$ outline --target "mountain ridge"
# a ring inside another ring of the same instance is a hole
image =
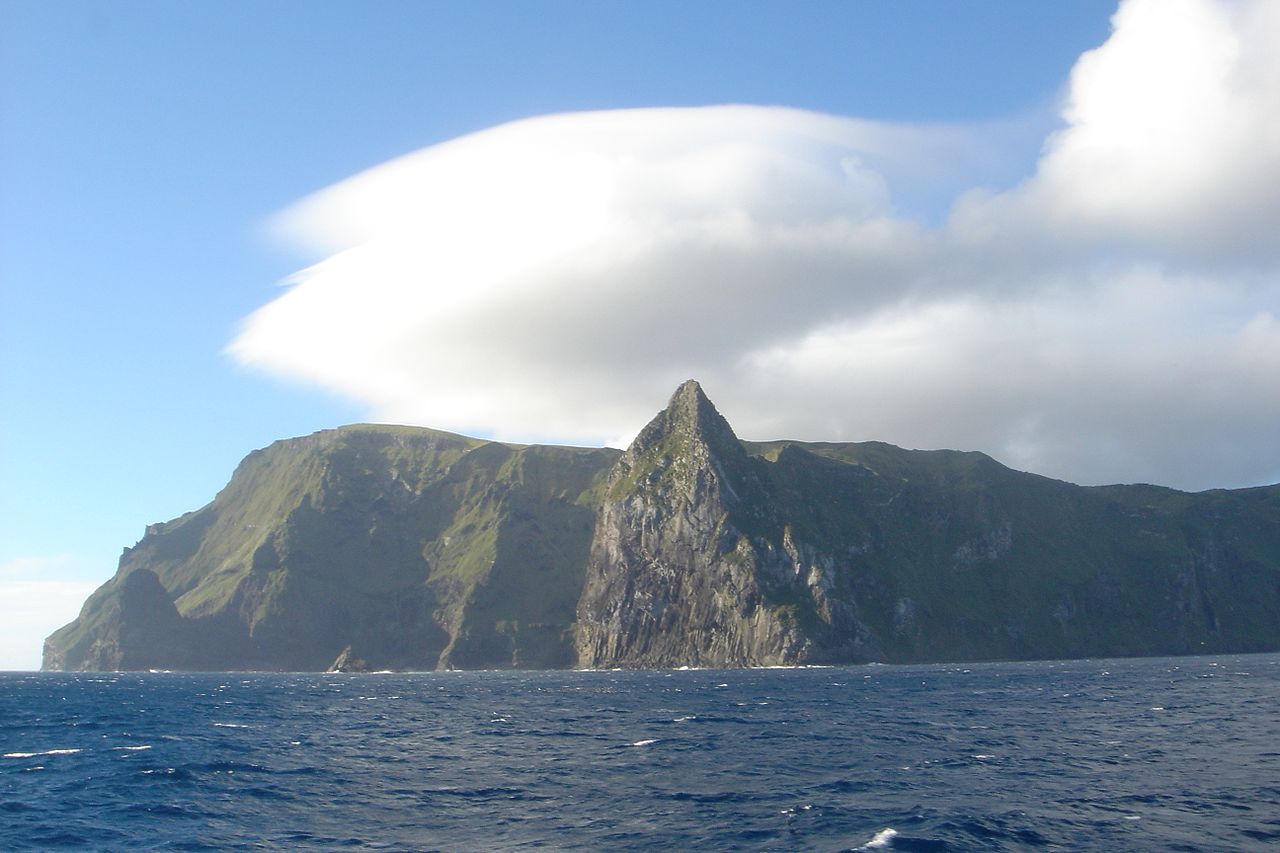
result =
[[[1010,469],[981,452],[904,450],[882,442],[741,441],[695,381],[685,382],[626,450],[501,443],[417,427],[354,425],[280,441],[248,455],[210,505],[148,528],[142,540],[124,552],[116,575],[88,598],[78,618],[45,641],[44,669],[328,669],[344,654],[375,669],[733,666],[1177,654],[1280,649],[1280,486],[1189,493],[1150,485],[1084,487]]]

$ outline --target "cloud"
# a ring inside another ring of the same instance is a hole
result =
[[[706,109],[642,110],[551,116],[503,126],[396,160],[305,200],[282,217],[279,228],[336,254],[300,274],[286,294],[253,315],[231,348],[237,358],[281,373],[307,378],[369,403],[380,417],[521,437],[546,436],[593,441],[633,428],[660,395],[697,365],[715,364],[750,341],[759,344],[795,338],[830,314],[862,310],[896,299],[932,238],[911,222],[893,218],[884,174],[866,164],[869,157],[900,162],[915,135],[905,130],[792,110],[720,106]]]
[[[1155,269],[1135,269],[1122,276],[1108,276],[1091,288],[1069,287],[999,300],[971,296],[903,306],[858,323],[814,333],[801,344],[755,356],[753,393],[774,406],[755,426],[755,434],[815,439],[858,432],[871,436],[891,435],[904,446],[982,448],[1016,468],[1095,482],[1118,479],[1116,471],[1138,472],[1131,479],[1201,486],[1257,482],[1260,463],[1275,465],[1274,430],[1280,419],[1280,396],[1274,388],[1280,372],[1280,324],[1272,314],[1254,311],[1250,298],[1225,296],[1214,282],[1193,278],[1172,279]],[[721,408],[750,406],[733,395]],[[826,397],[805,399],[815,386],[826,389]],[[1214,312],[1231,318],[1221,323],[1205,322]],[[1271,288],[1268,299],[1275,305],[1280,287]]]
[[[1114,34],[1103,46],[1082,55],[1072,72],[1064,128],[1049,139],[1035,179],[993,204],[979,196],[973,206],[962,206],[961,219],[967,227],[1019,231],[1016,222],[1026,221],[1075,247],[1104,245],[1116,252],[1154,251],[1179,260],[1198,257],[1219,264],[1276,263],[1280,254],[1280,152],[1280,20],[1280,6],[1273,2],[1210,2],[1206,0],[1132,0],[1123,4],[1113,18]]]
[[[980,127],[898,126],[781,108],[734,106],[553,115],[504,125],[401,157],[305,199],[278,217],[276,231],[328,258],[294,277],[283,294],[248,318],[229,349],[240,362],[363,400],[373,417],[518,440],[622,443],[640,427],[681,379],[697,376],[743,436],[887,440],[912,446],[981,448],[1016,466],[1081,482],[1144,480],[1195,488],[1280,480],[1280,450],[1272,439],[1280,405],[1280,258],[1272,235],[1280,229],[1280,79],[1273,45],[1280,33],[1276,4],[1135,0],[1119,8],[1110,40],[1081,57],[1071,75],[1060,126],[1022,177],[998,156],[1017,147],[1018,123]]]

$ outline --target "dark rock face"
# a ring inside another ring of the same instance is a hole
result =
[[[505,445],[417,428],[355,426],[277,443],[246,458],[212,504],[172,521],[149,526],[145,538],[123,553],[117,574],[87,600],[79,617],[46,640],[44,669],[322,670],[341,665],[379,669],[730,666],[875,661],[910,662],[1268,651],[1280,649],[1280,486],[1189,494],[1151,486],[1084,488],[1008,469],[981,453],[909,451],[880,443],[741,442],[695,382],[685,383],[626,451]]]
[[[65,647],[51,640],[46,642],[44,668],[102,670],[151,668],[158,657],[185,662],[191,659],[191,635],[174,605],[173,601],[154,572],[146,569],[136,569],[109,582],[110,592],[99,599],[106,602],[95,612],[100,629],[80,638],[80,642],[70,647]],[[87,602],[85,612],[92,611]],[[79,665],[68,666],[69,660]]]
[[[597,517],[583,593],[578,608],[578,661],[584,666],[745,665],[765,660],[779,662],[795,654],[804,639],[763,604],[753,548],[738,549],[742,536],[732,518],[747,494],[756,490],[748,457],[731,429],[692,381],[678,389],[667,408],[642,431],[611,472]]]
[[[870,661],[915,662],[1257,651],[1280,648],[1280,487],[1192,495],[1149,486],[1085,488],[1007,469],[980,453],[906,451],[884,444],[740,443],[694,383],[688,383],[615,465],[599,511],[578,618],[578,660],[583,667],[724,666]]]
[[[347,646],[329,667],[327,671],[335,673],[362,673],[371,671],[368,662],[354,654],[351,646]]]
[[[766,484],[760,469],[694,381],[681,386],[666,409],[645,428],[611,472],[598,515],[578,617],[579,664],[588,667],[746,666],[797,663],[823,656],[813,641],[824,632],[801,625],[797,603],[802,601],[806,614],[816,613],[825,596],[820,568],[812,579],[801,576],[803,558],[772,518]],[[858,628],[845,608],[835,613],[827,606],[827,629],[834,620],[850,637],[850,658]]]

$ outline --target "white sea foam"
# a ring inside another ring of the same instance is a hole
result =
[[[677,723],[684,722],[692,720],[697,719],[697,715],[687,715],[674,718],[672,721]]]
[[[794,816],[800,812],[805,811],[809,811],[813,809],[813,804],[806,804],[798,807],[791,807],[781,810],[780,814],[786,815],[790,817]]]
[[[112,748],[113,751],[140,751],[152,749],[152,745],[132,745],[130,746],[121,746]]]
[[[70,748],[68,749],[56,749],[38,752],[17,752],[4,754],[2,757],[6,759],[25,759],[40,756],[67,755],[81,752],[82,750],[78,748]]]
[[[239,729],[242,728],[250,728],[247,724],[226,723],[214,722],[212,727],[231,728]]]
[[[892,840],[898,835],[897,831],[891,828],[885,828],[880,831],[869,841],[864,845],[856,849],[859,850],[876,850],[889,848],[892,844]]]
[[[640,747],[650,745],[658,741],[655,739],[644,739],[632,743],[631,746],[636,747]]]

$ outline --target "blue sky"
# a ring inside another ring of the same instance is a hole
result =
[[[1088,407],[1040,406],[1014,436],[985,434],[979,418],[899,436],[892,419],[856,421],[832,411],[810,411],[807,420],[770,420],[748,403],[762,389],[706,367],[731,359],[815,374],[806,364],[852,334],[864,348],[927,322],[968,329],[973,307],[928,296],[919,311],[882,300],[838,329],[802,318],[786,353],[694,352],[647,374],[597,377],[623,389],[634,380],[636,404],[604,403],[590,428],[575,432],[529,405],[462,410],[449,389],[411,383],[381,396],[349,392],[351,381],[289,334],[314,316],[245,322],[283,293],[278,283],[348,244],[323,247],[336,204],[321,199],[299,226],[298,201],[358,173],[423,148],[520,119],[564,112],[735,104],[779,106],[868,123],[832,132],[889,191],[882,218],[935,229],[968,187],[999,195],[1036,176],[1049,133],[1062,127],[1073,67],[1082,53],[1109,40],[1114,3],[767,2],[351,3],[5,3],[0,6],[0,391],[0,615],[19,629],[0,651],[0,668],[37,666],[41,636],[75,614],[72,602],[113,573],[120,549],[137,541],[147,523],[171,518],[209,501],[246,452],[281,438],[368,419],[408,421],[502,437],[621,441],[664,401],[654,390],[680,372],[711,373],[710,393],[748,438],[779,429],[802,438],[875,438],[920,446],[976,447],[1016,465],[1079,481],[1150,479],[1186,487],[1247,485],[1280,476],[1274,460],[1251,460],[1249,441],[1236,442],[1239,465],[1194,471],[1140,464],[1122,441],[1104,442],[1099,468],[1083,470],[1061,440],[1036,432],[1041,422],[1088,422]],[[1223,268],[1262,284],[1212,303],[1229,333],[1254,323],[1240,345],[1271,353],[1275,266],[1268,257],[1250,266],[1215,243],[1176,269],[1185,279]],[[1161,233],[1116,246],[1086,239],[1070,251],[1124,267],[1124,287],[1106,291],[1099,308],[1148,298],[1167,267]],[[777,115],[741,116],[742,133],[792,155],[815,121],[783,115],[780,135],[758,129]],[[640,114],[647,139],[679,139],[701,113]],[[974,201],[961,223],[971,235],[1024,217],[1012,209]],[[1149,370],[1167,368],[1162,328],[1181,328],[1195,305],[1150,321]],[[600,121],[587,117],[552,129],[572,139],[597,138]],[[602,397],[599,383],[548,397],[564,407]],[[519,152],[536,128],[512,131],[497,142]],[[335,360],[366,351],[358,335],[335,346]],[[610,137],[611,156],[656,157]],[[1102,273],[1058,265],[1053,276],[1094,280]],[[900,408],[914,422],[927,388]],[[383,363],[355,358],[375,385]],[[494,371],[520,352],[496,347]],[[921,352],[921,373],[948,353]],[[892,136],[915,154],[894,162]],[[569,365],[591,360],[589,349],[566,353]],[[389,203],[357,186],[360,203]],[[441,169],[482,169],[476,157]],[[230,355],[246,327],[257,336]],[[1132,31],[1152,30],[1135,11]],[[506,234],[485,235],[499,253]]]

